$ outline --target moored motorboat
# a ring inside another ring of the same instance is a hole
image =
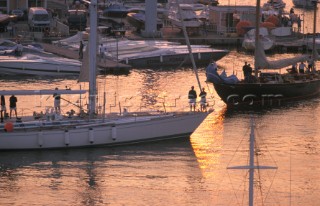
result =
[[[0,71],[2,75],[15,75],[19,74],[24,75],[52,76],[60,76],[79,75],[80,71],[81,62],[77,60],[68,59],[59,57],[47,57],[36,55],[31,54],[27,54],[21,57],[8,56],[4,56],[0,57]]]
[[[164,67],[176,67],[180,65],[184,66],[191,65],[190,59],[188,55],[187,45],[182,45],[177,42],[172,42],[164,40],[129,40],[125,38],[118,39],[108,38],[101,41],[100,45],[103,45],[106,57],[125,64],[128,64],[137,68],[143,68],[151,66]],[[207,45],[191,45],[193,54],[195,58],[195,62],[200,65],[207,64],[211,60],[217,61],[229,53],[229,50],[212,48]],[[57,44],[67,46],[76,49],[79,47],[79,43],[83,36],[79,33],[67,39],[54,42]]]
[[[118,2],[115,2],[111,3],[104,9],[103,14],[104,16],[111,17],[121,18],[126,17],[127,13],[128,13],[128,9],[123,5],[123,3]]]
[[[275,44],[275,42],[270,36],[268,32],[267,28],[260,28],[260,32],[259,30],[260,35],[260,39],[262,46],[264,50],[269,50],[273,48]],[[255,48],[255,29],[251,29],[246,33],[242,43],[242,46],[247,50],[254,50]]]
[[[119,62],[130,65],[137,68],[151,67],[155,66],[159,67],[176,67],[180,65],[184,66],[191,65],[191,61],[189,56],[189,52],[186,45],[180,45],[179,43],[164,41],[147,40],[139,41],[129,41],[124,40],[124,42],[110,42],[103,45],[107,47],[107,56],[110,56],[112,58],[117,58]],[[194,59],[197,65],[202,65],[206,64],[211,60],[217,61],[222,58],[230,52],[227,50],[210,48],[209,46],[203,45],[191,45]]]
[[[176,6],[177,8],[176,4],[173,3],[172,5],[169,5],[168,14],[168,19],[172,25],[177,27],[181,29],[183,25],[182,25],[183,23],[187,30],[188,31],[195,31],[199,29],[203,24],[203,23],[198,17],[191,4],[179,4],[181,9],[177,10]]]

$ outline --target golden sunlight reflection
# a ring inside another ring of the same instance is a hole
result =
[[[223,141],[223,126],[224,114],[225,110],[222,110],[218,113],[212,113],[200,126],[195,133],[193,133],[190,139],[191,143],[193,149],[203,176],[203,177],[207,178],[212,177],[216,177],[216,169],[221,166],[220,161],[222,151]]]

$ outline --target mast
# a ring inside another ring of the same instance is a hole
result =
[[[178,11],[180,15],[181,25],[182,23],[182,28],[186,42],[189,53],[189,56],[192,63],[194,72],[196,76],[198,84],[200,90],[200,92],[202,88],[201,85],[198,74],[197,68],[195,63],[194,58],[190,44],[189,38],[187,33],[186,29],[182,16],[182,14],[180,6],[179,0],[177,0],[176,4],[177,2]]]
[[[256,5],[256,16],[255,29],[256,27],[255,34],[255,48],[254,59],[255,59],[254,63],[255,75],[256,79],[258,76],[258,67],[256,59],[258,58],[258,50],[260,46],[259,40],[260,30],[259,32],[260,24],[260,0],[257,0]]]
[[[96,56],[97,48],[97,0],[91,0],[90,5],[89,3],[90,10],[89,8],[90,14],[90,25],[89,46],[89,117],[92,118],[95,113],[96,107],[96,92],[97,94],[96,87],[96,60],[97,54]]]
[[[314,5],[314,14],[313,29],[313,45],[312,54],[313,68],[312,68],[314,71],[314,65],[315,67],[314,63],[316,58],[317,51],[316,53],[315,46],[315,42],[316,26],[316,22],[317,6],[318,0],[312,0],[312,2]]]

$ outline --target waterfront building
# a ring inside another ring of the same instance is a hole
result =
[[[48,0],[0,0],[0,11],[2,11],[2,13],[8,13],[12,10],[15,9],[28,10],[29,7],[42,7],[47,8],[47,4]]]

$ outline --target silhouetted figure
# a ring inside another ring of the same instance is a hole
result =
[[[17,117],[17,107],[16,109],[17,105],[16,107],[17,99],[14,95],[12,95],[9,100],[10,104],[9,107],[10,105],[10,119],[12,116],[12,111],[16,112],[15,113],[16,119]]]
[[[5,99],[4,95],[1,95],[1,102],[0,100],[1,106],[1,122],[3,122],[3,120],[6,114],[6,110]]]
[[[79,59],[83,59],[83,53],[84,45],[82,41],[80,41],[79,52]]]
[[[301,62],[299,65],[299,72],[300,74],[304,74],[304,70],[306,66],[305,66],[304,62]]]
[[[202,89],[199,95],[201,99],[200,98],[200,103],[201,111],[206,111],[206,103],[207,105],[206,101],[206,97],[207,93],[205,92],[205,88],[202,88]]]
[[[195,90],[194,89],[194,85],[193,87],[192,85],[191,90],[189,90],[188,97],[190,106],[190,110],[191,112],[193,108],[193,111],[195,111],[196,103],[197,94]]]
[[[57,114],[60,113],[61,109],[60,106],[60,102],[61,98],[60,94],[55,93],[53,94],[54,100],[54,108]],[[55,88],[55,90],[58,90],[58,88]]]

